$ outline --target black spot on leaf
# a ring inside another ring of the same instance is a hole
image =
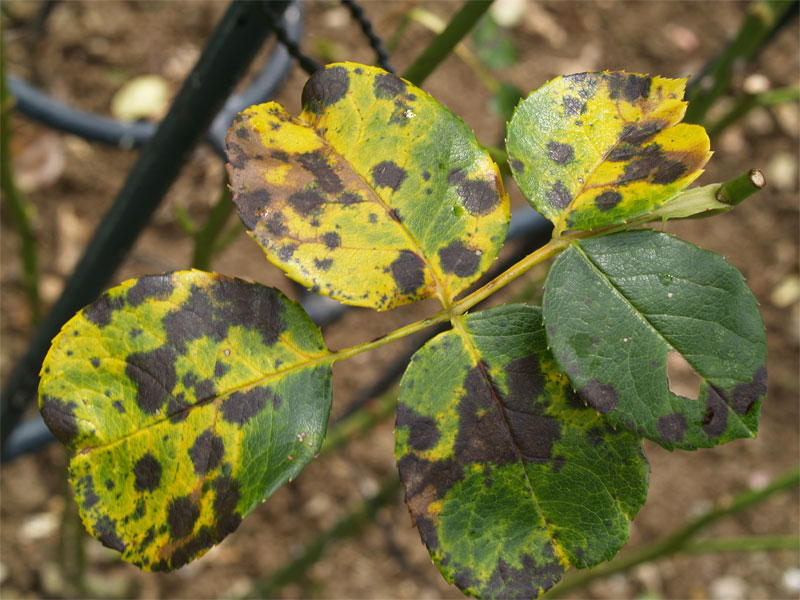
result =
[[[195,473],[198,475],[204,475],[209,471],[213,470],[220,464],[225,452],[224,443],[221,437],[217,436],[212,431],[208,430],[198,436],[189,452],[190,457],[194,466]]]
[[[648,76],[643,77],[633,74],[629,74],[624,84],[623,91],[623,95],[628,102],[633,102],[640,98],[645,99],[649,97],[652,79]]]
[[[98,358],[92,358],[91,357],[90,362],[94,368],[98,368],[100,365],[100,359]]]
[[[675,181],[681,177],[687,171],[687,166],[679,160],[675,160],[671,161],[663,161],[657,168],[653,174],[652,181],[656,184],[666,185]]]
[[[285,225],[283,215],[276,212],[269,215],[265,222],[266,229],[273,237],[283,237],[288,233],[288,229]]]
[[[281,162],[285,163],[289,162],[289,157],[287,153],[283,151],[279,150],[271,150],[270,156]]]
[[[476,253],[465,246],[460,240],[453,241],[446,247],[439,250],[440,263],[444,272],[449,273],[453,273],[460,277],[468,277],[474,274],[477,270],[480,262],[480,258]]]
[[[554,555],[552,547],[549,543],[542,553],[548,559],[539,567],[536,560],[529,554],[522,554],[519,561],[523,564],[519,569],[507,564],[500,556],[496,567],[485,587],[482,596],[496,598],[536,598],[539,594],[541,589],[546,591],[562,578],[564,569]]]
[[[234,201],[237,206],[240,219],[247,228],[252,231],[256,228],[260,220],[260,216],[271,201],[271,197],[269,193],[265,188],[256,190],[241,192],[234,195]]]
[[[200,511],[198,507],[192,500],[190,496],[184,496],[173,499],[168,509],[167,521],[171,537],[175,539],[185,538],[192,533],[195,524],[200,515]]]
[[[185,399],[184,393],[180,393],[170,399],[167,406],[167,415],[172,423],[178,423],[184,420],[188,417],[190,405]]]
[[[128,290],[127,295],[127,300],[130,305],[135,307],[147,300],[151,298],[162,300],[168,298],[172,293],[174,289],[174,284],[170,275],[147,275],[140,278],[135,285]]]
[[[559,164],[566,164],[574,158],[574,151],[572,146],[568,144],[552,141],[547,144],[548,153],[548,157],[555,162]]]
[[[314,258],[314,264],[315,268],[322,271],[328,271],[333,264],[333,260],[330,258],[328,258],[321,260]]]
[[[125,414],[126,410],[122,402],[118,400],[116,400],[112,402],[112,406],[121,414]]]
[[[219,542],[226,536],[236,530],[241,521],[241,516],[235,512],[236,507],[238,503],[240,495],[238,482],[229,476],[222,476],[215,479],[213,485],[215,496],[213,506],[216,518],[217,528],[217,532],[216,541]]]
[[[288,261],[292,258],[294,253],[298,246],[294,244],[288,244],[281,247],[278,253],[279,258],[284,261]]]
[[[222,402],[221,408],[223,419],[229,423],[239,425],[240,427],[246,424],[266,406],[266,401],[272,393],[270,388],[256,387],[244,392],[235,392]]]
[[[504,368],[508,392],[503,399],[503,405],[509,410],[517,412],[540,412],[540,408],[535,403],[536,398],[543,392],[545,383],[540,368],[539,360],[536,355],[529,355],[508,362]]]
[[[617,407],[619,400],[616,390],[612,386],[600,382],[595,379],[591,379],[584,387],[579,390],[581,396],[596,410],[601,413],[605,413],[609,412]]]
[[[458,185],[457,192],[461,198],[465,209],[471,213],[481,215],[490,213],[497,206],[499,199],[498,193],[494,186],[487,181],[481,180],[468,180]]]
[[[133,472],[135,477],[134,486],[136,490],[140,492],[147,491],[153,491],[159,486],[162,473],[162,465],[151,453],[147,452],[135,463]]]
[[[69,445],[74,438],[78,435],[78,424],[73,410],[78,406],[73,402],[65,403],[59,399],[51,397],[46,395],[42,395],[40,412],[44,422],[58,440],[65,445]]]
[[[582,114],[587,109],[584,101],[572,96],[565,96],[562,102],[565,116],[569,118],[575,116]]]
[[[226,145],[226,156],[231,166],[235,169],[240,170],[245,167],[247,160],[247,155],[237,143],[229,140]]]
[[[425,181],[429,181],[431,177],[430,171],[426,170],[424,172],[423,170],[422,176]]]
[[[322,237],[323,241],[328,248],[333,249],[338,248],[341,244],[341,240],[340,235],[336,232],[326,232]]]
[[[725,399],[714,386],[708,385],[707,390],[706,409],[702,421],[702,427],[705,433],[712,439],[719,436],[726,430],[729,407]]]
[[[448,177],[448,182],[452,185],[456,185],[465,181],[466,177],[465,172],[461,169],[454,169],[449,172]]]
[[[376,187],[388,187],[395,191],[397,190],[405,179],[407,175],[406,171],[391,161],[384,161],[374,166],[372,170],[372,176],[375,183]]]
[[[346,205],[354,204],[359,203],[363,201],[362,197],[358,194],[351,192],[343,192],[338,198],[339,202]]]
[[[687,423],[683,414],[675,412],[664,416],[658,419],[656,427],[662,441],[667,442],[679,442],[683,440],[687,427]]]
[[[341,180],[334,170],[328,163],[324,156],[321,152],[317,151],[297,155],[297,160],[304,168],[312,173],[316,179],[320,188],[326,193],[335,194],[339,193],[343,188]]]
[[[523,173],[525,169],[525,165],[524,164],[521,160],[517,159],[513,159],[510,161],[510,165],[513,170],[518,173]]]
[[[108,293],[104,293],[101,297],[83,310],[83,314],[87,320],[101,328],[107,326],[111,321],[114,311],[118,310],[123,307],[125,302],[122,296],[111,297]]]
[[[635,125],[630,125],[625,128],[620,137],[620,141],[636,146],[640,145],[660,132],[668,123],[661,121],[645,121]]]
[[[215,364],[214,375],[216,378],[220,378],[224,376],[230,369],[230,367],[221,361],[217,360]]]
[[[176,355],[172,348],[166,344],[148,352],[136,352],[127,356],[126,374],[136,385],[137,389],[136,402],[140,409],[147,414],[154,414],[160,409],[170,396],[177,381],[175,366]]]
[[[349,87],[349,78],[346,68],[337,66],[316,71],[309,79],[304,87],[301,98],[303,107],[308,109],[315,113],[321,113],[326,107],[335,103],[345,96]]]
[[[408,427],[409,431],[409,437],[408,442],[409,446],[415,450],[420,451],[427,450],[434,447],[440,438],[440,433],[434,419],[419,414],[403,403],[398,403],[396,415],[396,428]]]
[[[93,478],[91,475],[86,475],[79,480],[77,488],[78,495],[83,497],[82,506],[86,512],[87,511],[97,504],[100,500],[99,496],[95,493]]]
[[[392,276],[401,292],[405,295],[413,294],[420,287],[425,284],[425,264],[419,256],[413,252],[405,250],[400,252],[398,258],[390,265]]]
[[[375,77],[374,92],[376,97],[382,99],[390,99],[405,92],[407,85],[403,80],[396,76],[391,74],[380,74]]]
[[[417,528],[420,536],[424,544],[430,549],[435,549],[439,547],[439,540],[436,526],[433,520],[422,515],[414,515],[413,520],[414,524]]]
[[[594,201],[595,205],[599,210],[604,212],[612,209],[618,205],[622,200],[622,196],[618,191],[608,190],[595,197]]]
[[[104,545],[120,552],[124,552],[127,547],[127,545],[120,537],[117,531],[117,522],[104,515],[97,520],[94,524],[94,530],[99,541]]]
[[[555,208],[563,209],[568,207],[572,200],[570,193],[560,180],[553,185],[550,191],[547,192],[547,200],[549,204]]]
[[[325,203],[325,199],[316,190],[304,190],[293,194],[288,199],[294,210],[303,216],[308,216],[319,213]]]

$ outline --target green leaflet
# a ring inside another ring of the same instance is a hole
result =
[[[505,239],[510,208],[497,166],[480,146],[468,126],[428,94],[398,77],[373,67],[346,63],[327,66],[309,78],[302,95],[304,109],[299,118],[289,114],[276,102],[251,107],[238,116],[227,137],[230,180],[240,217],[269,260],[301,284],[346,303],[383,310],[436,295],[445,306],[490,267]]]
[[[568,565],[586,567],[611,558],[628,538],[629,523],[646,498],[648,469],[639,438],[625,431],[613,432],[599,415],[583,406],[548,351],[539,308],[512,304],[454,319],[455,329],[435,337],[416,353],[402,380],[396,423],[396,455],[409,509],[422,538],[446,579],[468,594],[488,598],[533,598],[556,583]]]
[[[575,389],[612,424],[622,425],[671,449],[709,447],[737,438],[756,436],[760,406],[767,391],[765,330],[755,300],[739,272],[722,257],[662,233],[645,230],[574,241],[553,264],[545,284],[544,315],[548,339],[560,367],[568,375]],[[667,356],[672,349],[682,355],[702,379],[699,400],[677,396],[668,389]]]
[[[283,483],[296,476],[318,450],[324,437],[331,403],[331,370],[320,332],[300,307],[273,288],[194,270],[132,279],[110,290],[70,320],[55,339],[43,365],[39,390],[41,415],[56,437],[74,451],[69,472],[84,523],[93,536],[145,570],[170,570],[196,558],[236,529],[242,518]]]
[[[697,178],[710,157],[708,137],[701,126],[681,123],[687,104],[683,100],[685,81],[620,72],[601,72],[558,77],[531,94],[521,102],[508,126],[507,147],[512,174],[532,206],[554,223],[556,237],[566,230],[589,230],[625,222],[648,213],[670,200]]]

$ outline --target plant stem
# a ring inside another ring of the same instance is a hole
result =
[[[769,485],[759,490],[750,490],[740,493],[728,502],[718,502],[716,506],[704,514],[692,520],[672,534],[624,554],[616,560],[601,565],[591,570],[581,571],[565,579],[559,584],[541,597],[549,599],[561,597],[574,590],[582,588],[595,580],[628,570],[640,564],[660,559],[673,554],[686,551],[692,538],[699,532],[725,517],[735,514],[763,501],[775,494],[796,487],[800,484],[800,469],[794,469],[774,479]]]
[[[719,135],[729,126],[743,117],[752,109],[758,107],[768,107],[787,102],[797,102],[800,98],[800,88],[791,86],[763,92],[758,94],[748,94],[740,97],[728,111],[728,112],[715,122],[706,126],[707,133],[712,138]]]
[[[800,550],[800,537],[793,535],[755,535],[750,536],[724,537],[698,541],[685,547],[682,552],[688,554],[695,554],[717,552],[747,552],[777,550]]]
[[[746,63],[754,56],[796,2],[796,0],[755,0],[749,4],[748,13],[735,39],[730,42],[697,79],[697,83],[692,84],[686,95],[689,104],[684,121],[690,123],[702,123],[709,109],[716,100],[729,90],[733,74],[738,65]]]
[[[493,0],[467,0],[459,11],[451,20],[447,26],[429,45],[404,73],[403,77],[418,87],[426,79],[451,52],[462,38],[466,36],[490,6]]]
[[[565,240],[559,240],[551,239],[548,243],[533,252],[483,286],[479,289],[453,304],[451,310],[452,314],[461,314],[525,273],[531,268],[565,249],[569,242]]]
[[[467,46],[462,42],[458,42],[452,51],[470,68],[478,79],[494,94],[500,87],[500,82],[492,76]],[[440,34],[445,30],[446,26],[445,22],[435,14],[427,10],[415,7],[410,10],[407,14],[411,19],[434,33]]]
[[[194,233],[194,254],[192,263],[194,268],[206,271],[210,268],[211,260],[217,248],[216,242],[217,238],[227,223],[235,207],[225,178],[222,189],[216,204],[212,209],[203,227]]]
[[[339,541],[358,534],[367,525],[372,522],[374,516],[379,508],[387,504],[395,498],[400,489],[400,484],[397,474],[393,473],[383,481],[378,492],[373,496],[362,501],[355,509],[329,529],[321,533],[309,544],[305,548],[302,554],[265,578],[255,582],[246,598],[267,598],[272,597],[283,587],[289,583],[303,576],[307,569],[321,558],[329,547]]]
[[[732,206],[736,206],[750,196],[759,191],[766,185],[766,180],[762,172],[758,169],[751,169],[750,171],[739,176],[722,184],[716,193],[716,200],[724,204]]]
[[[30,219],[31,209],[24,194],[19,190],[15,183],[10,153],[11,117],[14,101],[9,92],[6,79],[4,42],[0,33],[0,189],[2,189],[4,202],[10,213],[20,239],[23,269],[22,282],[30,306],[32,323],[37,324],[40,318],[40,302],[38,288],[38,263],[36,241]]]

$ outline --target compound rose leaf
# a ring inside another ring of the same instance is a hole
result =
[[[331,370],[320,332],[300,307],[272,288],[195,270],[132,279],[110,290],[70,320],[55,339],[43,365],[39,390],[41,415],[54,434],[74,452],[70,462],[70,476],[84,524],[92,535],[144,570],[172,570],[196,558],[236,529],[242,518],[283,483],[296,476],[320,448],[326,429],[331,400]]]
[[[512,174],[532,206],[554,223],[557,235],[566,230],[588,230],[625,222],[650,212],[674,197],[699,176],[710,156],[708,136],[702,126],[680,123],[688,105],[683,101],[685,81],[621,72],[601,72],[558,77],[531,94],[519,105],[508,126],[507,147]]]
[[[498,168],[464,123],[425,92],[402,79],[374,67],[345,63],[330,65],[314,74],[307,82],[302,97],[304,110],[298,119],[275,102],[251,107],[237,117],[227,138],[230,180],[240,218],[269,260],[306,287],[346,303],[383,310],[436,295],[445,305],[483,274],[493,262],[505,238],[510,210]]]
[[[454,319],[455,328],[432,339],[415,354],[401,384],[396,425],[396,456],[409,510],[423,540],[445,578],[470,595],[488,598],[534,598],[558,582],[567,566],[587,567],[611,558],[628,539],[629,523],[646,499],[648,468],[639,437],[623,430],[613,431],[595,411],[587,409],[574,393],[549,352],[539,308],[510,304]]]
[[[709,447],[742,437],[756,437],[760,408],[767,390],[765,332],[757,302],[741,274],[722,257],[666,234],[645,230],[574,241],[555,261],[545,282],[544,315],[548,339],[557,362],[584,399],[614,425],[626,427],[670,449]],[[667,360],[670,353],[683,358],[699,380],[699,397],[691,398],[671,392]]]

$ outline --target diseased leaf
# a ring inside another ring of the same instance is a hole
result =
[[[68,322],[56,338],[44,362],[39,390],[41,415],[53,433],[75,453],[70,462],[70,476],[85,526],[96,538],[145,570],[173,570],[198,556],[236,529],[241,519],[282,484],[297,475],[319,449],[325,433],[331,400],[331,370],[320,332],[300,307],[272,288],[198,271],[185,271],[162,275],[148,275],[111,289]]]
[[[428,94],[399,78],[376,68],[343,62],[314,73],[303,90],[303,113],[296,119],[275,102],[251,107],[238,116],[227,138],[230,180],[240,217],[269,260],[305,286],[343,302],[382,310],[436,295],[445,305],[486,271],[496,257],[507,230],[509,207],[497,166],[479,144],[467,126]]]
[[[614,424],[624,426],[670,449],[709,447],[742,437],[754,437],[757,432],[760,407],[767,390],[765,332],[756,301],[739,272],[722,257],[662,233],[646,230],[575,241],[557,258],[546,279],[543,305],[548,339],[559,365],[585,400]],[[671,393],[667,376],[667,356],[672,350],[682,356],[702,380],[697,400]]]
[[[556,583],[568,565],[586,567],[611,558],[628,538],[629,522],[645,501],[649,470],[638,437],[628,432],[611,430],[600,416],[584,407],[549,353],[541,319],[541,308],[510,304],[455,319],[455,329],[437,336],[416,353],[402,380],[396,421],[396,452],[409,510],[422,538],[446,579],[468,594],[488,598],[533,598]]]
[[[700,125],[680,124],[688,104],[683,101],[685,81],[621,72],[601,72],[558,77],[534,92],[519,105],[508,127],[507,147],[512,174],[532,206],[554,223],[557,235],[566,230],[588,230],[624,222],[652,211],[677,194],[697,178],[710,157],[708,136]]]

